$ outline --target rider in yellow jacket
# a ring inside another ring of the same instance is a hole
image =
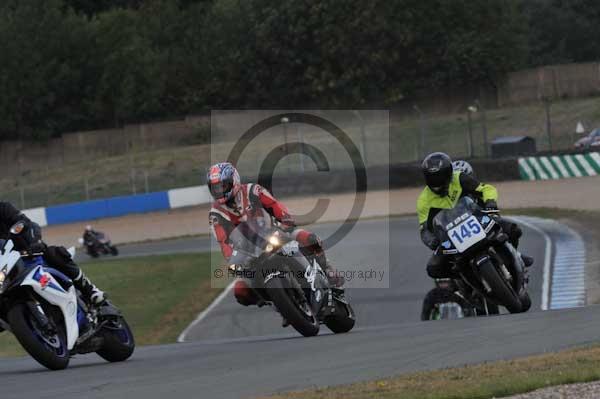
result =
[[[498,192],[493,185],[481,183],[472,176],[453,169],[450,157],[446,153],[436,152],[427,156],[422,163],[422,169],[426,182],[426,186],[417,200],[417,211],[421,237],[423,243],[435,252],[427,266],[427,272],[431,278],[441,278],[450,277],[444,257],[437,250],[440,243],[434,234],[432,225],[433,219],[440,210],[453,208],[463,196],[470,196],[479,203],[483,203],[486,210],[491,211],[497,211]],[[511,244],[517,249],[522,231],[517,224],[500,218],[498,222],[508,236]],[[532,257],[522,256],[526,266],[530,266],[533,262]]]

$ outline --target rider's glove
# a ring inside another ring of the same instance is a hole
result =
[[[435,251],[436,250],[437,250],[440,245],[441,244],[439,239],[437,238],[433,238],[428,245],[429,248]]]
[[[43,253],[44,253],[46,249],[46,244],[42,241],[40,240],[34,243],[33,243],[29,246],[28,251],[30,254]]]
[[[489,200],[485,202],[485,209],[483,210],[490,212],[496,212],[498,211],[498,207],[496,201],[492,200]]]
[[[290,233],[294,230],[296,226],[294,224],[282,223],[281,222],[280,228],[286,233]]]

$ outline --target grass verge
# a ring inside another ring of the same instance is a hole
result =
[[[561,352],[472,366],[409,374],[402,376],[336,387],[288,393],[269,397],[273,399],[331,399],[335,398],[354,399],[372,398],[385,399],[456,399],[460,398],[479,399],[496,398],[530,391],[549,386],[580,382],[587,382],[600,379],[600,345],[586,348],[574,349]]]
[[[211,289],[210,272],[210,260],[218,261],[220,257],[203,254],[184,254],[153,256],[90,262],[83,265],[84,272],[91,278],[93,282],[108,293],[112,302],[116,304],[123,312],[134,332],[137,345],[159,344],[175,342],[178,335],[196,316],[204,308],[218,295],[221,289]],[[11,333],[3,332],[0,336],[0,356],[13,356],[26,354]]]

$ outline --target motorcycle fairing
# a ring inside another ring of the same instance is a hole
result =
[[[65,322],[65,326],[67,338],[67,344],[69,351],[73,348],[79,336],[79,326],[77,320],[77,295],[74,287],[72,286],[67,290],[63,289],[53,275],[47,271],[40,265],[31,270],[20,284],[22,286],[29,286],[41,297],[49,303],[55,305],[61,309]]]

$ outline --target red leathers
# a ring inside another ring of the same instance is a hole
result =
[[[278,221],[285,227],[292,229],[295,224],[293,219],[285,205],[275,199],[268,191],[258,184],[242,184],[236,196],[229,202],[224,204],[214,203],[209,213],[209,222],[211,226],[215,237],[220,244],[223,255],[227,259],[232,255],[232,248],[228,241],[229,235],[233,229],[243,221],[262,216],[263,209]],[[310,240],[310,236],[314,234],[302,229],[295,229],[294,234],[301,247],[308,248],[315,245],[315,242]]]
[[[293,234],[305,256],[314,256],[323,269],[327,272],[327,263],[320,239],[314,233],[301,229],[294,229],[295,223],[284,204],[278,201],[264,188],[257,184],[241,184],[238,191],[230,200],[225,203],[214,202],[209,213],[209,221],[214,235],[220,245],[223,255],[228,260],[231,256],[233,250],[228,240],[229,235],[236,226],[247,220],[258,217],[263,217],[263,210],[281,223],[284,229],[293,230]],[[247,298],[241,298],[248,293],[236,286],[234,293],[241,304],[249,304]]]

